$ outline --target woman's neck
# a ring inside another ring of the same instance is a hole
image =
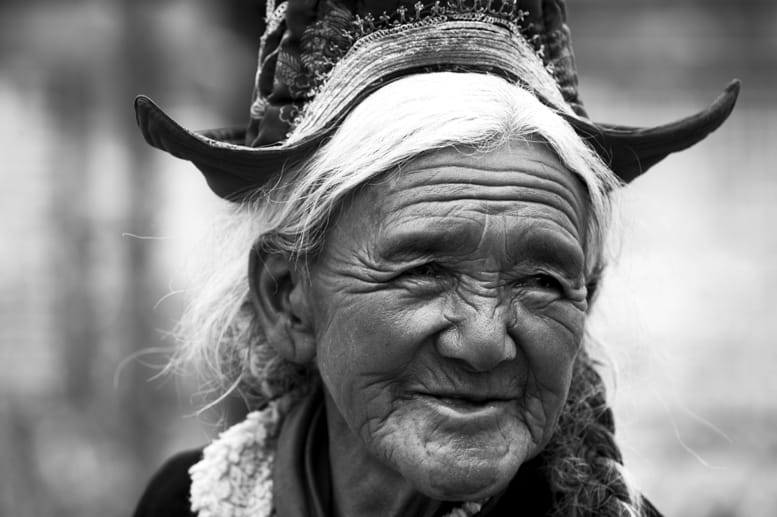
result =
[[[432,500],[415,490],[403,477],[374,458],[366,449],[362,440],[351,432],[329,395],[325,393],[325,397],[329,443],[329,454],[335,517],[360,517],[365,515],[431,517],[436,513],[440,506],[440,502]]]

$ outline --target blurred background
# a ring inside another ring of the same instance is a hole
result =
[[[194,415],[196,392],[186,379],[155,378],[172,344],[166,337],[182,306],[180,268],[221,204],[208,190],[194,167],[146,147],[135,126],[131,100],[137,93],[148,93],[191,129],[244,124],[262,27],[261,2],[248,0],[0,0],[0,143],[2,147],[0,219],[0,516],[129,516],[151,473],[174,452],[204,444],[215,428]],[[612,392],[626,461],[637,484],[667,516],[777,516],[777,326],[777,170],[777,4],[772,0],[630,0],[569,0],[569,10],[584,100],[594,120],[637,125],[660,124],[702,109],[734,76],[743,79],[743,95],[729,123],[701,144],[662,163],[624,191],[614,261],[592,323],[592,332],[604,342],[613,363]]]

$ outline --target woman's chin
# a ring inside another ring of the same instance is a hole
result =
[[[418,491],[435,500],[452,501],[476,501],[496,495],[505,490],[520,466],[520,462],[515,468],[498,468],[508,466],[504,465],[487,468],[449,468],[444,471],[423,472],[415,487]]]
[[[528,449],[519,447],[497,456],[488,451],[461,451],[452,454],[448,450],[444,456],[429,455],[421,456],[424,460],[419,463],[400,466],[400,473],[420,492],[433,499],[448,501],[476,501],[499,494],[507,487],[524,461],[528,460]]]
[[[453,501],[474,501],[496,495],[506,488],[524,462],[529,460],[536,452],[531,433],[521,420],[512,415],[500,413],[494,416],[467,419],[437,418],[433,415],[422,414],[422,418],[395,419],[391,431],[383,434],[373,450],[377,457],[384,457],[387,466],[397,472],[416,490],[436,500]]]

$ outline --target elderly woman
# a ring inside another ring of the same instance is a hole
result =
[[[301,516],[659,515],[625,477],[601,378],[586,350],[585,327],[602,270],[612,191],[670,153],[693,144],[723,122],[734,106],[736,83],[705,112],[671,125],[646,130],[593,124],[579,102],[568,32],[561,2],[356,3],[288,0],[269,14],[248,130],[196,134],[184,130],[143,97],[137,103],[140,126],[150,143],[198,165],[214,192],[235,203],[217,253],[219,258],[193,299],[181,326],[185,341],[177,362],[200,364],[226,395],[238,391],[247,402],[250,414],[204,449],[174,457],[152,480],[136,511],[136,516]]]

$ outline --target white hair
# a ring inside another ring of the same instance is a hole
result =
[[[585,242],[588,279],[600,268],[610,214],[609,193],[618,183],[612,172],[563,119],[526,90],[499,77],[485,74],[442,72],[407,76],[383,86],[354,108],[330,140],[300,166],[283,172],[274,184],[256,192],[251,201],[234,206],[218,229],[213,249],[204,252],[211,257],[189,291],[190,301],[177,331],[182,344],[174,365],[195,365],[214,388],[223,394],[247,386],[266,400],[292,387],[284,376],[293,376],[291,370],[263,342],[248,297],[247,262],[251,246],[258,245],[266,252],[283,253],[295,259],[313,257],[323,241],[328,223],[343,199],[363,184],[397,168],[414,158],[434,150],[461,146],[486,151],[519,139],[545,143],[572,173],[578,176],[587,188],[590,210]]]

